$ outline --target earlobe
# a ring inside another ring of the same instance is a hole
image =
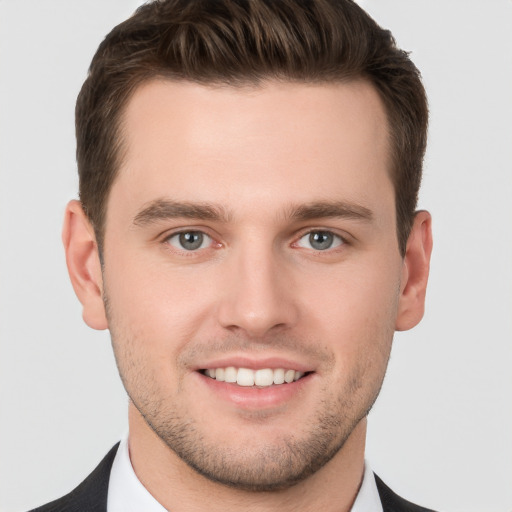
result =
[[[402,269],[402,276],[398,312],[395,329],[401,331],[410,329],[419,323],[423,316],[427,283],[428,279],[431,253],[433,244],[432,240],[431,217],[427,211],[417,211],[408,241]]]
[[[65,214],[62,235],[69,275],[75,292],[83,307],[83,320],[92,328],[102,330],[108,327],[103,300],[103,286],[101,266],[94,230],[79,201],[73,200],[68,203]]]

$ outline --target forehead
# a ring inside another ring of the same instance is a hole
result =
[[[370,201],[384,185],[393,196],[389,173],[388,127],[385,111],[378,94],[370,84],[362,81],[322,84],[308,84],[269,82],[257,87],[205,86],[181,81],[155,80],[143,85],[136,90],[126,107],[123,118],[123,159],[119,174],[111,190],[141,204],[169,194],[175,201],[215,201],[229,206],[243,203],[243,199],[264,208],[277,206],[278,202],[297,203],[323,199],[341,199],[359,202]]]

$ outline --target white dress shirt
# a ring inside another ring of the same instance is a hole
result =
[[[128,446],[128,435],[121,442],[115,457],[111,471],[108,491],[107,512],[169,512],[158,502],[142,484],[137,477],[131,464]],[[373,473],[365,461],[365,470],[362,483],[351,512],[382,512],[382,507]]]
[[[127,435],[121,441],[112,466],[109,482],[107,504],[107,512],[166,512],[166,510],[150,493],[143,485],[135,474],[130,460]]]

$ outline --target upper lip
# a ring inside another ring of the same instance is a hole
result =
[[[246,356],[224,356],[194,365],[194,370],[201,370],[231,367],[240,368],[245,368],[254,370],[263,369],[276,369],[280,368],[285,369],[291,369],[306,373],[314,370],[310,364],[287,358],[278,357],[254,358]]]

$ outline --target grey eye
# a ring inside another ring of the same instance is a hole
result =
[[[343,244],[344,242],[341,237],[329,231],[312,231],[301,237],[297,244],[301,247],[312,249],[319,251],[325,251],[325,250],[337,247]]]
[[[177,233],[169,238],[168,241],[169,244],[179,249],[189,251],[193,251],[207,247],[211,242],[211,238],[203,232],[197,231],[188,231],[186,232]]]

